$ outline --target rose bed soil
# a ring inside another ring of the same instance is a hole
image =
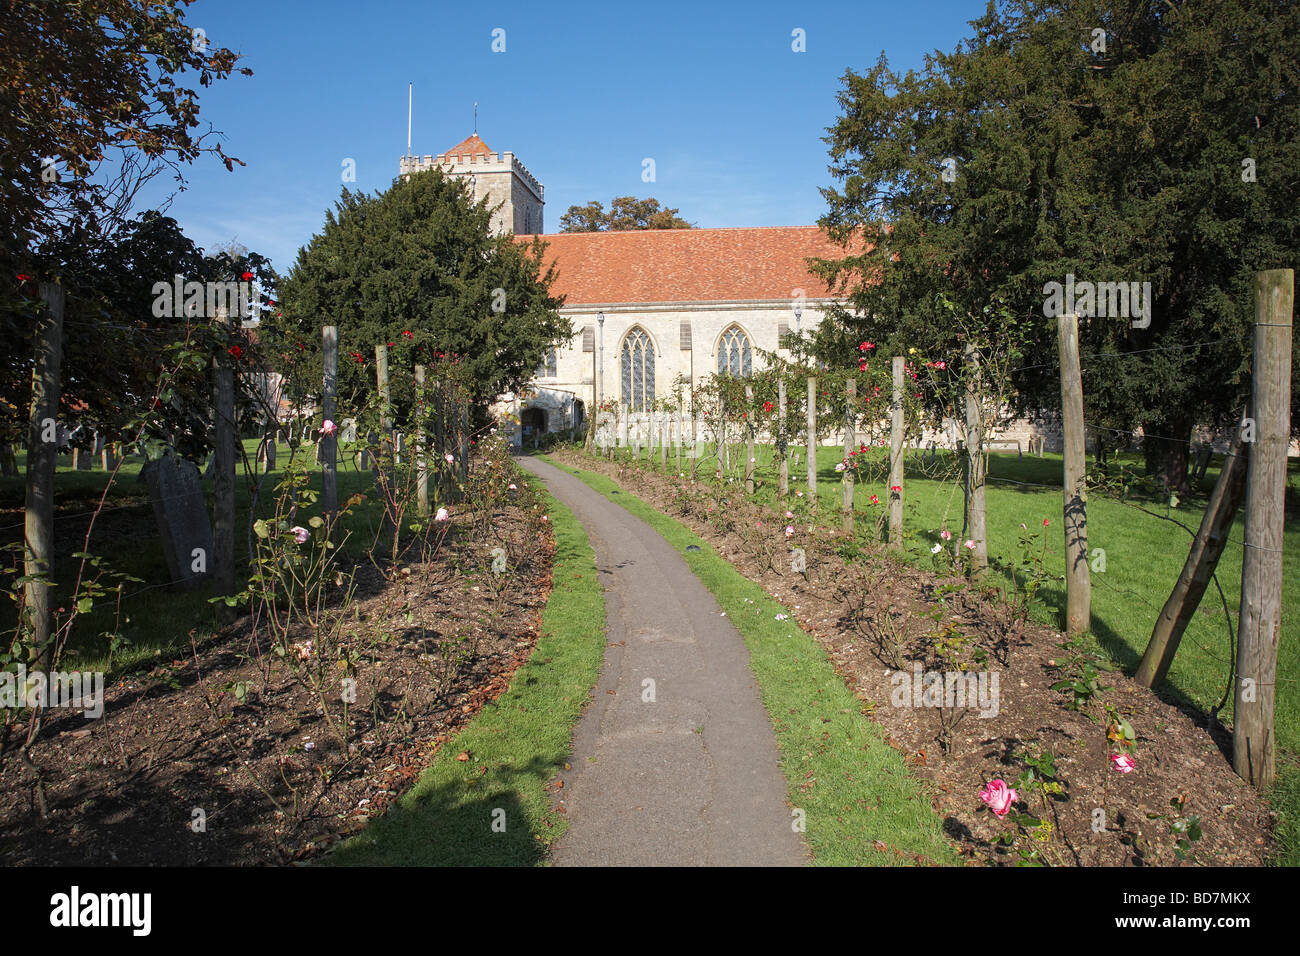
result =
[[[0,771],[0,863],[7,865],[264,865],[309,860],[363,827],[411,785],[431,756],[488,701],[504,692],[515,669],[531,655],[551,579],[553,536],[531,534],[519,508],[509,505],[493,514],[491,542],[508,548],[512,570],[500,599],[484,582],[484,541],[455,523],[434,561],[379,570],[367,563],[356,568],[357,596],[341,639],[366,648],[354,674],[356,701],[348,708],[346,742],[330,731],[315,693],[251,634],[247,616],[192,652],[128,674],[106,688],[104,718],[89,721],[78,711],[49,710],[29,768],[11,748]],[[48,813],[41,817],[35,772],[40,771]],[[450,677],[444,665],[458,652],[464,655]],[[331,712],[341,717],[340,694],[333,692]]]

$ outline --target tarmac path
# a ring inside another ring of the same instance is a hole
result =
[[[573,757],[558,795],[571,827],[552,849],[556,865],[801,865],[808,859],[804,842],[795,830],[770,719],[761,701],[742,637],[679,553],[651,527],[571,475],[535,458],[519,457],[520,466],[541,478],[548,490],[577,516],[592,545],[606,600],[608,631],[604,662],[593,700],[576,726]]]

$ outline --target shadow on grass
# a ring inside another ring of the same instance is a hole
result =
[[[552,815],[548,812],[539,825],[532,822],[524,807],[525,799],[519,791],[561,770],[566,753],[560,752],[534,756],[524,764],[496,766],[482,775],[472,761],[463,765],[462,771],[451,778],[439,773],[437,782],[421,782],[383,815],[325,859],[325,865],[348,866],[390,865],[411,866],[533,866],[545,861],[553,835]]]

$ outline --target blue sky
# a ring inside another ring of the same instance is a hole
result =
[[[936,2],[748,3],[456,3],[376,0],[197,0],[186,21],[241,55],[255,76],[232,78],[200,92],[200,119],[220,131],[224,150],[248,164],[228,173],[216,159],[204,156],[186,169],[187,187],[169,211],[202,247],[237,238],[286,272],[340,194],[344,160],[356,160],[356,187],[369,193],[389,187],[406,146],[407,83],[414,83],[412,152],[438,154],[470,134],[475,100],[479,103],[478,133],[493,151],[512,150],[545,187],[547,231],[555,232],[568,206],[621,195],[654,196],[700,227],[813,224],[825,208],[817,188],[831,183],[824,134],[839,114],[836,98],[845,69],[866,70],[884,50],[894,68],[919,67],[926,51],[953,48],[984,9],[984,0]],[[139,208],[155,203],[174,186],[163,177],[151,184]],[[642,182],[642,160],[655,159],[656,182]],[[792,30],[805,30],[806,53],[792,52]],[[495,28],[505,30],[505,53],[491,51]]]

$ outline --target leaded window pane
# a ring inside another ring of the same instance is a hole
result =
[[[725,331],[720,341],[718,351],[718,369],[720,373],[748,377],[752,371],[752,349],[750,340],[739,326],[732,326]]]
[[[654,352],[648,336],[642,329],[638,328],[631,331],[624,341],[621,358],[623,401],[634,411],[645,411],[654,398]]]

